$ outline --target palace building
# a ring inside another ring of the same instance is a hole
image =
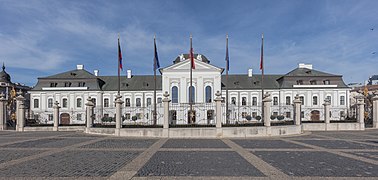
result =
[[[251,68],[244,74],[229,74],[227,79],[223,68],[212,65],[206,56],[199,54],[194,54],[196,67],[193,71],[192,82],[194,88],[190,88],[190,62],[188,54],[180,54],[170,66],[161,68],[156,80],[158,125],[162,123],[163,109],[161,103],[164,92],[169,92],[170,106],[170,124],[183,124],[188,123],[189,91],[192,91],[193,110],[195,114],[195,123],[202,124],[214,124],[214,111],[215,107],[213,102],[217,91],[222,92],[222,98],[226,98],[226,89],[228,89],[229,117],[224,112],[224,122],[236,123],[247,121],[257,121],[261,119],[262,95],[262,85],[265,93],[269,93],[272,100],[272,119],[281,115],[284,120],[293,119],[292,104],[295,96],[299,96],[302,103],[302,121],[317,121],[323,119],[323,103],[327,98],[331,104],[331,120],[342,120],[348,115],[350,89],[344,82],[341,75],[336,75],[316,70],[309,64],[301,64],[295,69],[285,74],[265,75],[263,85],[261,75],[253,73]],[[60,124],[85,124],[85,104],[90,96],[95,104],[95,122],[101,122],[115,115],[115,106],[114,102],[118,91],[118,76],[100,76],[98,69],[92,73],[85,70],[83,65],[77,65],[76,69],[46,77],[40,77],[35,87],[30,90],[30,108],[33,117],[41,123],[52,123],[54,102],[58,101],[60,108]],[[122,110],[123,116],[123,123],[147,123],[152,120],[154,89],[154,75],[134,75],[131,70],[127,70],[127,76],[122,76],[120,81],[120,94],[124,102]],[[225,111],[225,101],[223,107]]]

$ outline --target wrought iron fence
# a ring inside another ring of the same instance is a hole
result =
[[[190,104],[188,103],[172,103],[170,104],[169,115],[169,123],[171,126],[178,125],[188,124],[207,125],[214,125],[216,124],[215,117],[215,109],[216,111],[215,103],[201,103],[193,104],[192,107],[192,112],[190,109]]]

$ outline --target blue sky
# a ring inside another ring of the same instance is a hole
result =
[[[132,69],[134,74],[152,74],[153,46],[153,37],[156,32],[160,63],[162,67],[169,66],[178,55],[189,51],[189,34],[193,33],[193,46],[195,53],[203,54],[210,59],[212,64],[221,67],[225,67],[225,35],[229,33],[230,74],[247,74],[247,68],[253,68],[255,73],[260,73],[259,66],[261,39],[261,33],[264,33],[264,50],[265,70],[266,74],[281,74],[286,73],[297,67],[298,63],[312,63],[315,69],[343,76],[345,82],[362,82],[373,74],[377,74],[378,48],[378,0],[318,0],[314,1],[302,0],[275,0],[265,1],[243,0],[234,1],[224,0],[118,0],[101,1],[89,0],[0,0],[0,62],[5,62],[7,72],[11,74],[12,81],[34,86],[38,78],[74,69],[77,64],[84,64],[86,70],[91,72],[95,69],[100,69],[100,75],[117,75],[117,34],[120,33],[123,56],[124,75],[126,69]]]

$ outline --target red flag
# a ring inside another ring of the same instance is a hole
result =
[[[119,65],[119,69],[123,70],[122,63],[122,54],[120,44],[120,40],[118,37],[118,57]]]
[[[189,57],[190,55],[191,64],[191,68],[194,69],[195,69],[194,56],[194,54],[192,46],[192,37],[190,37],[190,53]]]
[[[262,35],[262,39],[261,52],[261,57],[260,66],[260,70],[263,70],[264,66],[263,65],[263,33]]]

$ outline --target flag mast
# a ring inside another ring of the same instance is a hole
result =
[[[262,96],[261,95],[262,99],[261,98],[262,106],[262,114],[261,116],[263,121],[264,117],[264,109],[263,105],[264,106],[263,102],[264,96],[264,71],[263,56],[263,45],[264,37],[262,32],[262,37],[261,52],[260,68],[262,74],[261,78],[261,82]]]
[[[229,64],[229,60],[228,45],[228,33],[226,36],[226,124],[229,124],[229,112],[228,108],[229,104],[227,103],[229,103],[228,90],[228,78]]]
[[[156,125],[157,121],[157,109],[156,104],[157,106],[156,99],[156,69],[158,68],[157,65],[158,56],[157,58],[156,38],[156,33],[154,36],[154,110],[153,117],[154,125]]]
[[[192,99],[193,95],[192,93],[193,89],[192,82],[192,77],[193,61],[194,57],[192,45],[192,34],[190,34],[190,79],[189,96],[190,113],[189,116],[190,114],[189,123],[190,124],[194,123],[193,122],[193,114],[194,116],[192,109],[192,103],[193,103]]]
[[[120,69],[122,69],[122,63],[121,65],[122,57],[122,56],[120,44],[120,35],[118,32],[118,96],[120,96]]]

